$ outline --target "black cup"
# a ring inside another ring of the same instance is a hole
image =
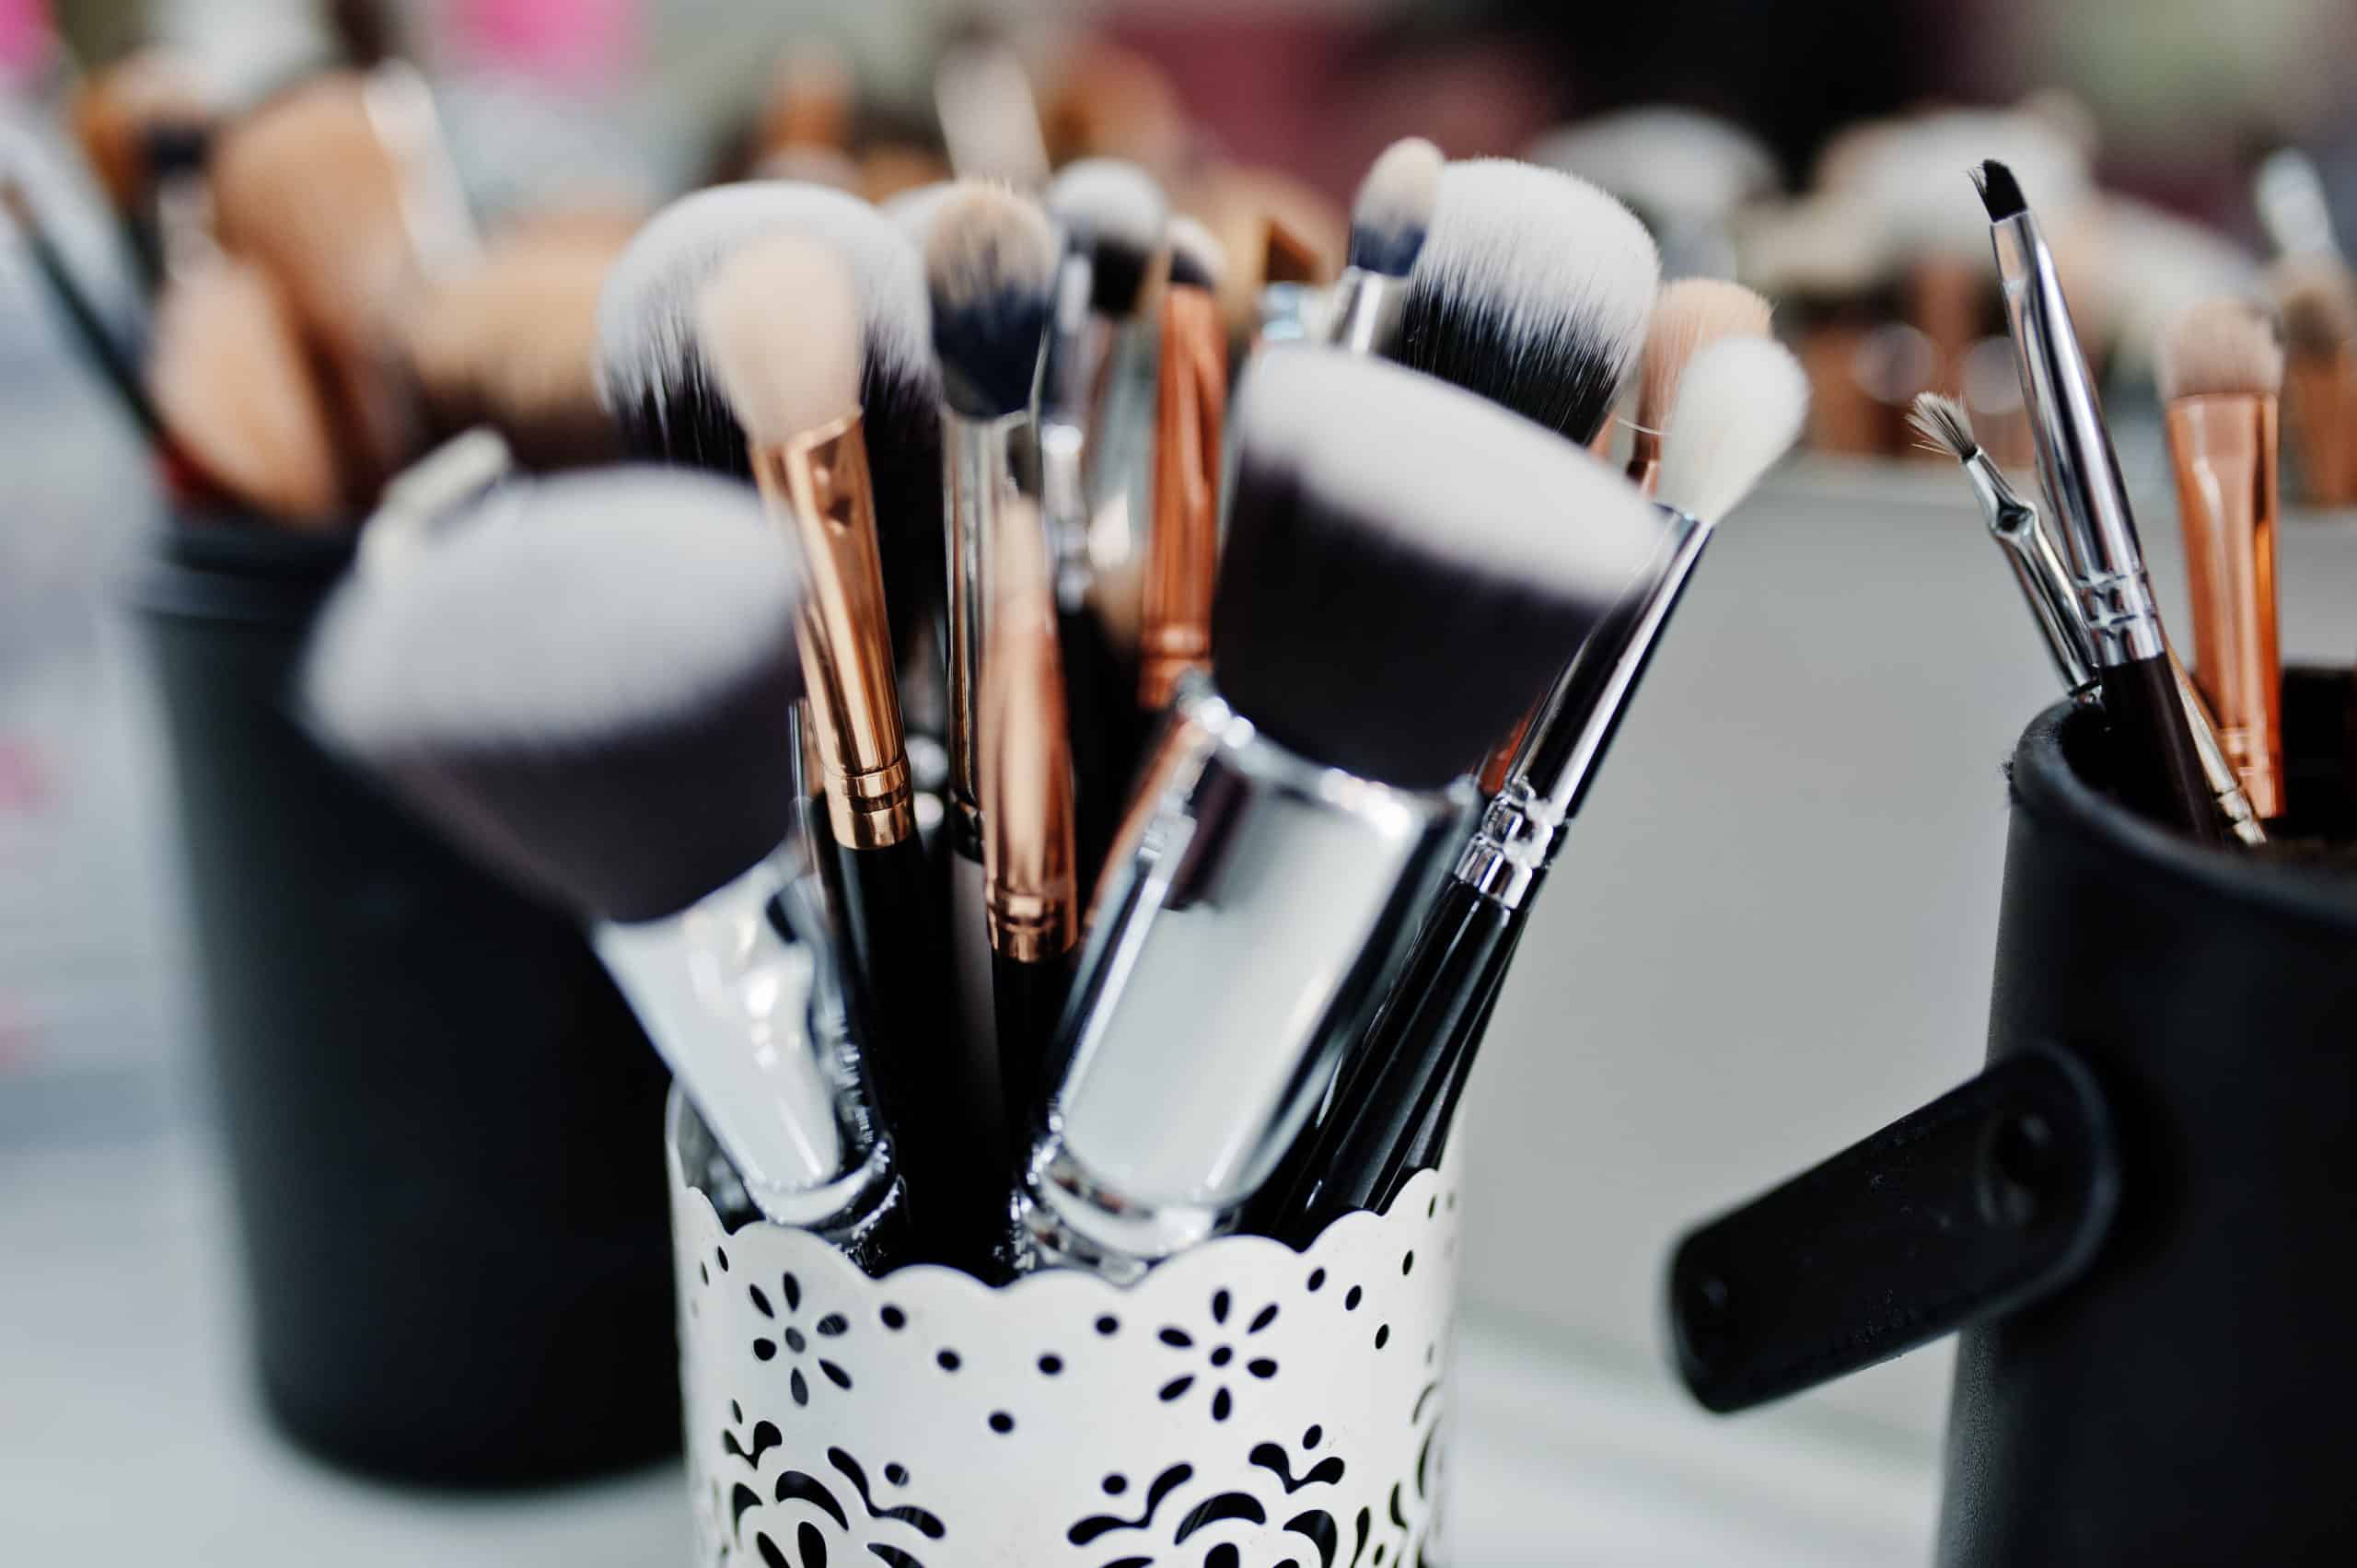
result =
[[[2357,1252],[2357,892],[2347,755],[2350,676],[2295,672],[2285,686],[2292,817],[2258,855],[2207,851],[2136,819],[2102,790],[2110,760],[2098,714],[2061,706],[2033,722],[2016,750],[1986,1071],[1979,1079],[1682,1241],[1670,1271],[1670,1305],[1681,1373],[1702,1403],[1727,1411],[1798,1390],[1960,1329],[1938,1560],[1956,1568],[2357,1561],[2357,1504],[2344,1432],[2357,1398],[2357,1312],[2347,1284]]]
[[[210,1047],[239,1223],[254,1342],[267,1406],[288,1434],[326,1458],[371,1472],[432,1484],[520,1486],[641,1463],[673,1451],[679,1434],[662,1125],[666,1074],[577,931],[475,870],[319,750],[290,716],[289,679],[313,612],[353,560],[348,544],[192,522],[165,535],[134,595],[168,740]]]

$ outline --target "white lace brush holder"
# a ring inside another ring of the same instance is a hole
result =
[[[816,1235],[759,1220],[728,1233],[705,1190],[686,1179],[676,1138],[669,1149],[688,1461],[700,1563],[789,1568],[1438,1568],[1458,1227],[1453,1175],[1419,1172],[1387,1213],[1344,1215],[1303,1252],[1260,1237],[1225,1237],[1167,1260],[1129,1289],[1073,1270],[1049,1271],[995,1288],[948,1268],[920,1264],[872,1279]]]

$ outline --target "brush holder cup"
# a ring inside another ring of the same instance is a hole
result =
[[[2349,674],[2293,673],[2285,689],[2291,809],[2269,848],[2245,855],[2198,847],[2134,818],[2102,789],[2109,760],[2099,714],[2061,706],[2033,721],[2016,750],[1986,1071],[1971,1083],[1682,1240],[1670,1268],[1670,1315],[1681,1373],[1702,1403],[1725,1411],[1782,1396],[1960,1329],[1937,1560],[1952,1568],[2357,1562],[2357,1518],[2346,1434],[2357,1397],[2357,1302],[2348,1283],[2357,1246],[2357,881],[2346,751]]]
[[[1454,1177],[1419,1172],[1387,1213],[1344,1215],[1303,1252],[1262,1237],[1225,1237],[1170,1259],[1128,1289],[1074,1270],[1047,1271],[994,1289],[944,1266],[913,1265],[871,1279],[816,1235],[757,1220],[729,1232],[679,1150],[703,1142],[692,1111],[675,1094],[670,1150],[689,1467],[699,1563],[819,1566],[879,1561],[898,1568],[1110,1568],[1437,1566],[1457,1232]]]
[[[212,1071],[238,1223],[254,1350],[267,1405],[284,1430],[323,1456],[366,1470],[437,1484],[513,1484],[564,1478],[659,1457],[677,1444],[666,1198],[654,1143],[667,1084],[658,1062],[585,943],[567,923],[479,874],[321,753],[291,718],[288,685],[313,611],[353,561],[349,544],[192,520],[165,534],[134,594],[169,759]]]

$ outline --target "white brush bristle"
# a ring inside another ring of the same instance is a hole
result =
[[[1051,287],[1057,261],[1056,235],[1045,213],[1034,203],[1000,185],[981,180],[959,181],[933,213],[923,250],[930,303],[935,310],[970,311],[985,306],[1002,295],[1044,296]]]
[[[2269,315],[2244,299],[2220,298],[2201,302],[2180,314],[2163,335],[2157,351],[2156,377],[2163,400],[2217,394],[2272,396],[2281,391],[2284,368],[2284,351]]]
[[[1225,280],[1225,250],[1208,227],[1194,218],[1181,215],[1171,217],[1167,228],[1167,242],[1170,251],[1171,281],[1178,285],[1200,287],[1217,294]]]
[[[1351,257],[1353,263],[1390,275],[1406,275],[1431,226],[1446,159],[1434,144],[1416,136],[1395,141],[1373,164],[1357,191],[1351,215]]]
[[[879,213],[898,226],[920,251],[923,248],[934,222],[944,206],[962,191],[961,181],[941,180],[912,187],[891,195],[879,204]]]
[[[1696,353],[1712,343],[1729,337],[1760,338],[1769,335],[1772,307],[1764,296],[1737,284],[1700,278],[1680,280],[1665,285],[1658,296],[1644,349],[1635,416],[1638,425],[1656,431],[1666,428],[1680,378]]]
[[[1801,430],[1808,401],[1807,377],[1790,352],[1771,339],[1729,338],[1705,347],[1691,360],[1682,379],[1665,441],[1656,494],[1664,504],[1716,524],[1739,505],[1771,467],[1793,446]]]
[[[698,331],[721,388],[752,446],[773,446],[857,412],[861,394],[855,281],[840,253],[822,241],[780,235],[747,245],[729,257],[706,285],[698,308]]]
[[[1161,239],[1167,208],[1162,190],[1144,169],[1125,160],[1097,157],[1074,161],[1057,174],[1048,190],[1047,205],[1060,225],[1092,247],[1109,246],[1142,258],[1152,254]]]
[[[1938,393],[1926,392],[1916,395],[1909,417],[1910,424],[1935,448],[1960,462],[1969,461],[1980,450],[1967,410],[1958,400]]]
[[[1548,134],[1532,144],[1526,156],[1530,162],[1578,175],[1627,202],[1657,221],[1670,225],[1723,223],[1742,203],[1772,192],[1779,182],[1775,157],[1758,137],[1724,121],[1691,110],[1664,106],[1635,109],[1599,116]]]

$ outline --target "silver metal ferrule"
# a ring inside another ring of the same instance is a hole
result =
[[[2057,509],[2061,536],[2098,669],[2157,656],[2167,647],[2129,502],[2091,374],[2081,352],[2056,268],[2032,215],[2026,211],[1992,226],[1991,234],[2025,401],[2035,436],[2038,469],[2047,494]]]
[[[1350,353],[1387,356],[1397,345],[1410,279],[1346,266],[1328,295],[1322,325],[1323,342]]]
[[[1558,853],[1562,827],[1579,807],[1647,663],[1714,529],[1711,522],[1662,506],[1672,522],[1655,563],[1642,573],[1581,645],[1541,701],[1509,766],[1505,784],[1488,804],[1476,832],[1457,859],[1455,877],[1507,910],[1521,907]]]
[[[771,901],[788,892],[801,870],[801,850],[789,843],[739,877],[675,914],[644,923],[600,923],[591,933],[593,946],[763,1214],[772,1221],[843,1237],[866,1234],[895,1202],[898,1185],[888,1142],[880,1134],[858,1075],[856,1057],[825,1000],[833,956],[811,940],[788,940],[769,915]]]
[[[945,547],[948,564],[946,676],[949,707],[949,808],[953,842],[962,854],[980,854],[978,747],[981,671],[990,596],[986,567],[1003,508],[1020,494],[1013,463],[1013,439],[1030,418],[1025,410],[988,421],[971,418],[944,408]]]
[[[1076,1264],[1120,1281],[1229,1227],[1301,1129],[1346,1045],[1358,1039],[1392,980],[1431,890],[1461,835],[1476,797],[1468,782],[1428,793],[1400,790],[1310,761],[1262,737],[1199,677],[1181,686],[1161,749],[1145,765],[1155,794],[1136,807],[1115,844],[1052,1058],[1067,1063],[1014,1205],[1015,1250],[1023,1268]]]
[[[2092,701],[2100,689],[2092,644],[2068,568],[2036,507],[2020,496],[1983,449],[1962,464],[1991,535],[2002,549],[2042,636],[2066,693],[2078,702]]]
[[[1042,373],[1039,418],[1041,515],[1052,549],[1059,609],[1076,610],[1085,601],[1092,575],[1088,552],[1091,515],[1086,475],[1088,436],[1094,395],[1113,342],[1114,323],[1089,309],[1094,271],[1086,251],[1067,250],[1056,277],[1052,317]]]

